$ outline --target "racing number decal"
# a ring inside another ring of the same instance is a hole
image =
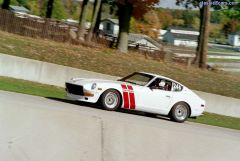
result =
[[[127,109],[135,109],[135,97],[134,92],[132,86],[128,85],[126,85],[122,84],[121,87],[122,85],[123,92],[124,108]]]

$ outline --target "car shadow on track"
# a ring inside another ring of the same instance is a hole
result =
[[[76,101],[65,99],[50,97],[46,97],[44,98],[52,100],[66,103],[70,104],[83,106],[93,108],[99,110],[105,110],[101,105],[97,104],[90,103],[78,101]],[[170,119],[165,116],[158,115],[149,113],[147,113],[139,111],[128,110],[121,108],[116,110],[118,111],[117,112],[129,114],[135,114],[133,115],[143,116],[156,119],[166,120],[170,121],[168,120]]]

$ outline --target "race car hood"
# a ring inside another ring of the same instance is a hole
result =
[[[98,84],[105,83],[113,83],[120,84],[125,83],[127,82],[123,82],[115,80],[111,80],[97,79],[80,78],[79,78],[73,78],[69,81],[67,82],[69,83],[81,85],[96,83]]]

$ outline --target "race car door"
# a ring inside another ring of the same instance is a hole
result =
[[[160,113],[164,114],[168,112],[170,107],[169,106],[173,96],[173,92],[171,91],[172,83],[172,82],[161,78],[157,78],[147,87],[143,87],[142,86],[141,91],[137,92],[138,94],[137,98],[139,110],[143,111]],[[159,87],[160,82],[165,82],[165,84],[163,84],[160,86]]]

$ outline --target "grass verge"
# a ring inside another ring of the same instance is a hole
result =
[[[240,118],[231,117],[227,116],[221,115],[210,113],[204,112],[204,115],[197,118],[198,119],[193,119],[189,118],[188,121],[193,122],[204,124],[216,126],[221,127],[233,129],[240,130]]]
[[[172,62],[173,63],[168,63],[161,61],[156,61],[151,58],[147,57],[140,53],[130,52],[127,54],[122,54],[115,50],[107,48],[91,48],[78,45],[71,45],[67,43],[59,43],[47,40],[29,38],[0,31],[0,53],[8,54],[27,58],[39,60],[52,63],[64,65],[87,70],[117,76],[124,76],[136,71],[142,71],[154,73],[166,76],[174,79],[182,83],[192,89],[212,93],[238,98],[240,98],[240,75],[233,75],[226,73],[221,73],[198,69],[194,67],[188,68],[184,65],[179,64]]]
[[[27,94],[39,96],[45,97],[64,98],[65,94],[65,93],[64,89],[59,87],[48,85],[37,83],[29,81],[22,80],[5,77],[0,77],[0,90],[10,91],[14,92]]]
[[[0,90],[12,91],[15,92],[33,95],[45,97],[59,98],[63,99],[65,94],[65,92],[63,88],[59,88],[59,87],[42,84],[37,83],[29,81],[22,80],[5,77],[0,77]],[[237,118],[220,115],[208,113],[204,113],[204,115],[195,119],[188,119],[188,121],[200,123],[205,124],[227,128],[240,130],[240,118]]]
[[[214,62],[219,63],[217,62],[222,63],[240,63],[240,59],[222,59],[212,58],[208,58],[208,62]]]

